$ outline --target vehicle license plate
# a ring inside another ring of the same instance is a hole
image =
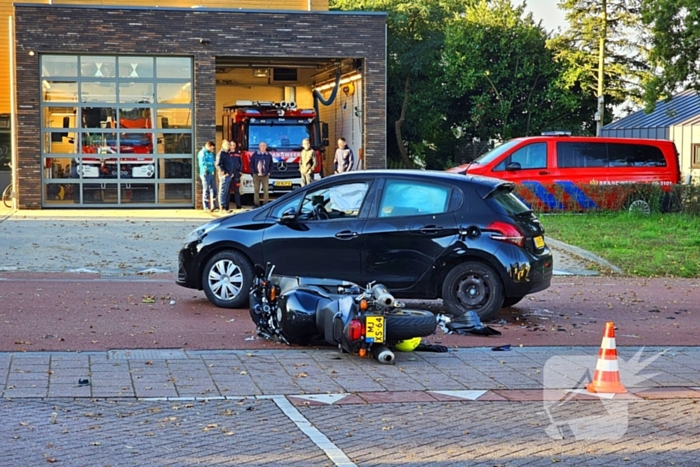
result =
[[[292,186],[292,182],[290,181],[276,181],[275,183],[275,187],[290,187]]]
[[[546,245],[542,236],[537,236],[535,237],[534,238],[534,242],[537,249],[540,249],[544,247]]]
[[[366,316],[366,333],[365,338],[367,343],[383,343],[385,338],[385,321],[384,316]]]

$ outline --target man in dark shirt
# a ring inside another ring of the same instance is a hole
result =
[[[269,177],[273,162],[271,154],[267,150],[267,144],[264,142],[260,142],[258,150],[253,153],[250,162],[250,168],[253,178],[254,204],[256,207],[260,207],[260,186],[262,183],[263,191],[263,201],[266,205],[269,201]]]
[[[220,179],[219,200],[220,212],[231,212],[230,207],[230,188],[235,176],[237,170],[240,179],[240,156],[236,161],[232,154],[231,149],[231,144],[235,147],[235,143],[231,143],[227,140],[223,140],[220,152],[217,157],[217,166],[220,170],[219,173]],[[240,208],[240,194],[237,203],[237,207]],[[237,161],[238,167],[234,167]]]

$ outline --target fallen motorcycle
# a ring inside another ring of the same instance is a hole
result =
[[[257,327],[258,335],[270,340],[287,344],[309,345],[326,344],[337,346],[342,351],[363,357],[372,356],[382,363],[393,363],[395,356],[390,348],[402,341],[431,335],[436,331],[437,323],[435,315],[428,311],[408,309],[393,297],[383,285],[371,283],[364,288],[354,283],[331,279],[309,278],[273,275],[274,266],[270,264],[263,268],[260,264],[255,266],[255,277],[250,293],[250,314]]]

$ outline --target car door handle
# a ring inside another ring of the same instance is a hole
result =
[[[358,233],[353,231],[347,230],[343,231],[342,231],[335,234],[335,237],[341,239],[350,239],[358,237]]]
[[[423,227],[419,230],[421,233],[428,234],[434,234],[439,232],[443,230],[443,228],[439,226],[431,225]]]
[[[548,175],[551,173],[548,171],[541,171],[540,170],[539,175]]]

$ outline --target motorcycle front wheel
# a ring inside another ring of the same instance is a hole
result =
[[[437,326],[437,321],[435,315],[429,311],[409,309],[396,309],[385,313],[386,337],[387,341],[395,341],[420,337],[424,337],[434,333]]]

